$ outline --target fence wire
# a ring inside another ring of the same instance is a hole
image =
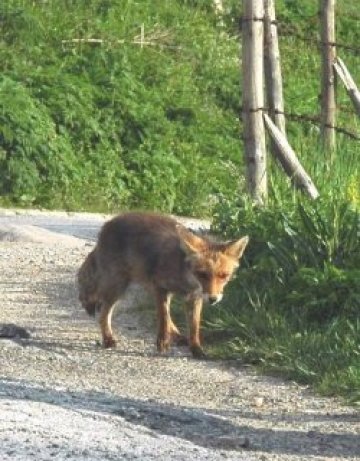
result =
[[[282,111],[276,110],[273,112],[277,115],[283,115],[289,120],[297,121],[298,122],[309,123],[318,127],[321,123],[320,115],[306,114],[301,114],[290,111]],[[357,134],[351,131],[339,126],[326,125],[326,127],[333,129],[337,132],[349,137],[350,138],[355,140],[360,141],[360,135]],[[250,112],[258,111],[262,111],[266,113],[270,113],[270,109],[266,107],[260,107],[255,110],[250,109]],[[240,114],[244,112],[243,106],[240,106]]]
[[[319,49],[324,44],[333,46],[340,50],[343,50],[355,56],[360,56],[360,47],[353,44],[349,44],[337,41],[330,43],[326,43],[322,42],[319,36],[321,31],[317,30],[311,35],[305,36],[299,33],[293,25],[286,23],[282,19],[277,19],[270,22],[277,27],[279,39],[292,38],[314,46]],[[320,115],[306,114],[302,114],[286,111],[285,112],[275,111],[277,114],[281,114],[290,120],[305,123],[309,123],[317,126],[321,125]],[[356,141],[360,141],[360,135],[342,127],[326,125],[328,127]],[[316,13],[308,15],[299,15],[300,18],[307,21],[319,21],[320,13],[318,10]],[[348,19],[360,22],[360,15],[356,14],[352,15],[342,13],[337,15]],[[337,109],[341,112],[356,115],[353,110],[341,106],[337,106]],[[250,20],[252,19],[240,17],[240,27],[239,40],[241,33],[241,23],[245,20]],[[265,18],[254,18],[251,20],[262,21],[265,22]],[[260,110],[268,111],[268,108],[261,108]]]

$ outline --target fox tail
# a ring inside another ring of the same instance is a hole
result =
[[[95,316],[96,311],[99,309],[100,305],[97,293],[98,278],[97,275],[97,264],[94,250],[90,252],[81,266],[77,274],[77,279],[79,295],[79,300],[84,308],[90,316]]]

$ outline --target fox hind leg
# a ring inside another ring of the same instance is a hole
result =
[[[101,300],[99,322],[101,331],[102,339],[103,344],[104,348],[114,348],[116,345],[116,341],[114,338],[112,330],[112,317],[117,300],[124,294],[128,285],[128,282],[124,282],[114,287],[108,288],[105,290],[101,290],[107,294],[102,296],[101,295]]]
[[[181,334],[181,333],[170,317],[170,325],[169,329],[170,329],[171,340],[178,346],[183,346],[188,345],[188,339],[185,335]]]
[[[116,345],[116,341],[113,336],[111,321],[112,321],[112,315],[115,307],[115,303],[111,304],[103,303],[100,309],[100,315],[99,320],[102,337],[102,341],[104,348],[114,348]]]
[[[172,296],[170,293],[165,290],[160,289],[156,289],[155,293],[157,306],[158,326],[157,345],[157,349],[160,353],[165,352],[170,349],[171,338],[173,334],[181,334],[173,322],[170,315],[170,307]]]

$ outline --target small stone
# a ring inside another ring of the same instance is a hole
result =
[[[254,406],[258,407],[258,408],[263,406],[264,402],[264,398],[262,397],[256,397],[254,400]]]

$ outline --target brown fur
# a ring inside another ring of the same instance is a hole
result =
[[[185,298],[188,316],[190,335],[189,341],[193,356],[200,357],[204,355],[201,347],[199,334],[201,314],[204,299],[213,303],[221,299],[224,288],[236,268],[248,241],[247,237],[231,242],[218,243],[202,237],[197,236],[168,216],[141,212],[122,214],[105,223],[100,233],[96,247],[87,257],[78,272],[79,299],[89,315],[95,315],[96,310],[100,311],[100,325],[104,347],[115,347],[111,326],[111,317],[115,302],[122,296],[131,282],[140,283],[154,293],[158,312],[158,326],[157,349],[162,352],[168,349],[172,338],[178,339],[182,338],[170,315],[170,303],[173,295],[179,295]]]

